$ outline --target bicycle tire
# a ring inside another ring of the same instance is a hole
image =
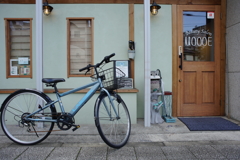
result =
[[[95,123],[99,133],[104,142],[108,145],[113,148],[120,148],[124,146],[128,141],[130,135],[131,129],[131,122],[129,112],[126,105],[119,95],[115,93],[111,93],[110,95],[113,100],[114,105],[115,104],[117,112],[119,115],[119,119],[116,115],[112,108],[108,97],[107,94],[101,94],[98,98],[95,105]],[[109,115],[106,108],[105,108],[104,102],[108,103],[106,107],[107,107],[109,112],[111,116],[107,116]]]
[[[3,103],[1,107],[1,126],[6,136],[13,141],[19,144],[26,145],[31,145],[36,144],[42,141],[47,138],[50,134],[54,126],[54,122],[37,122],[29,121],[25,122],[23,117],[34,111],[51,101],[49,97],[42,93],[38,91],[27,89],[22,89],[24,90],[19,90],[9,95]],[[51,106],[41,111],[41,113],[35,114],[30,118],[44,119],[49,118],[53,118],[53,113],[56,113],[56,108]]]

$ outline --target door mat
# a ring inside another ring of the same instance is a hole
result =
[[[181,121],[187,126],[190,131],[235,131],[240,130],[240,126],[223,118],[219,117],[211,117],[213,118],[205,117],[197,118],[191,117],[193,118],[177,118]]]

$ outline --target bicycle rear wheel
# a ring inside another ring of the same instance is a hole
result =
[[[44,140],[51,132],[53,128],[54,124],[53,122],[40,122],[28,121],[23,118],[35,111],[43,106],[51,100],[45,94],[32,90],[24,89],[26,90],[19,90],[8,96],[2,105],[1,110],[1,125],[4,132],[8,138],[15,142],[19,144],[27,145],[34,144],[38,143]],[[40,112],[30,117],[30,118],[35,119],[52,119],[53,113],[57,111],[52,107],[48,107]]]
[[[124,146],[127,142],[129,138],[131,130],[131,125],[130,116],[126,105],[119,95],[115,94],[110,94],[111,99],[113,99],[113,102],[116,108],[117,116],[115,113],[108,97],[106,94],[101,94],[103,95],[100,95],[97,101],[95,108],[95,122],[99,133],[104,142],[111,147],[116,148],[120,148]]]

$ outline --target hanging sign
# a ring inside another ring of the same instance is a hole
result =
[[[210,19],[214,19],[214,12],[207,12],[207,18]]]

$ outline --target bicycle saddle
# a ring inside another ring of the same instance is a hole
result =
[[[42,81],[44,83],[52,83],[65,82],[65,79],[63,78],[43,78]]]

